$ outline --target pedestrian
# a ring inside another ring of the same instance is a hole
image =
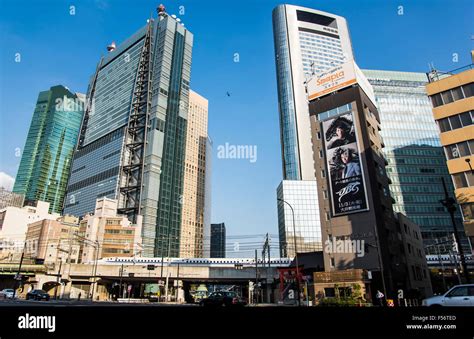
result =
[[[78,301],[80,301],[81,296],[81,292],[79,292],[78,297]]]

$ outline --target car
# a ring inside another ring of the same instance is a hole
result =
[[[50,297],[48,293],[43,290],[37,289],[36,289],[27,293],[26,298],[26,300],[31,300],[29,299],[38,300],[44,300],[49,301]]]
[[[207,298],[202,299],[199,303],[200,306],[212,306],[219,307],[240,306],[244,306],[248,303],[235,292],[229,291],[217,291],[219,292],[214,292],[210,294]]]
[[[2,298],[6,299],[11,299],[13,298],[14,290],[12,289],[2,289],[4,290],[0,291],[0,298],[4,297]]]
[[[461,306],[474,307],[474,284],[465,284],[463,285],[457,285],[448,290],[447,292],[442,295],[430,297],[422,301],[422,306],[438,307],[441,306],[453,306],[457,307]]]

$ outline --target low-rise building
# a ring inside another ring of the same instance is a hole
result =
[[[117,200],[104,197],[97,200],[94,215],[87,215],[79,222],[79,232],[77,238],[80,244],[80,262],[84,263],[107,257],[124,257],[141,256],[142,252],[142,239],[141,235],[142,225],[142,217],[138,216],[136,224],[132,224],[125,215],[121,215],[117,214]]]
[[[46,219],[29,224],[26,236],[26,241],[29,245],[25,254],[34,259],[36,263],[42,263],[47,264],[61,261],[69,263],[78,263],[80,246],[75,237],[79,229],[78,224],[80,220],[76,217],[67,215],[56,220],[50,220]]]
[[[37,201],[35,206],[27,206],[21,207],[9,206],[1,210],[0,211],[0,261],[18,261],[25,246],[26,235],[29,224],[43,220],[55,220],[61,217],[56,213],[49,214],[49,203],[41,201]]]
[[[10,206],[22,208],[24,201],[24,195],[22,194],[14,193],[5,189],[2,187],[0,187],[0,210]]]

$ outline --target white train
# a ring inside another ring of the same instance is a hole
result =
[[[455,258],[451,255],[444,254],[442,255],[427,255],[426,257],[428,265],[430,264],[435,265],[440,263],[440,258],[442,262],[444,264],[453,264]],[[465,259],[468,264],[474,264],[473,255],[469,254],[465,254]],[[459,264],[461,260],[459,255],[457,255],[456,258],[457,263]]]
[[[221,267],[255,267],[255,258],[164,258],[163,262],[163,266],[177,266],[178,264],[181,266],[198,266]],[[98,260],[98,265],[123,265],[121,264],[130,265],[136,264],[147,265],[161,265],[162,258],[131,257],[109,257]],[[282,267],[289,266],[292,260],[288,258],[272,258],[270,261],[270,267]],[[258,266],[264,266],[268,267],[268,260],[263,261],[258,258]]]

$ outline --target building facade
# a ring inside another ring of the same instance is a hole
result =
[[[129,257],[142,256],[143,250],[141,232],[142,224],[142,220],[141,216],[137,216],[137,223],[132,223],[126,216],[117,214],[117,208],[118,204],[117,200],[105,198],[101,198],[96,200],[96,208],[94,214],[88,214],[80,221],[79,225],[78,236],[76,241],[80,247],[79,254],[80,262],[85,263],[106,257]]]
[[[311,100],[309,106],[311,121],[315,167],[317,178],[322,230],[322,239],[324,246],[324,263],[326,272],[351,271],[361,269],[371,272],[370,288],[372,300],[376,300],[374,293],[378,290],[383,291],[385,296],[395,298],[397,289],[407,289],[406,272],[406,260],[401,252],[402,244],[392,207],[392,201],[389,191],[389,180],[385,172],[386,161],[382,152],[384,146],[380,133],[380,120],[371,88],[362,73],[357,71],[357,66],[352,63],[343,66],[344,72],[342,76],[324,86],[324,92],[318,92],[324,79],[335,79],[332,74],[342,74],[339,66],[329,73],[311,80],[308,90]],[[311,87],[313,82],[318,85]]]
[[[403,252],[406,259],[407,272],[406,276],[407,282],[407,289],[404,293],[409,294],[404,298],[423,298],[430,297],[433,293],[431,282],[430,274],[425,253],[425,247],[423,242],[421,229],[418,225],[401,213],[395,213],[397,226],[402,239],[404,251]]]
[[[461,209],[463,218],[465,231],[470,240],[472,246],[474,239],[474,122],[474,70],[472,64],[457,72],[440,75],[435,72],[429,73],[430,83],[426,85],[426,90],[432,102],[433,108],[433,115],[439,129],[441,144],[445,151],[447,165],[454,187],[454,194]],[[459,236],[464,235],[461,229],[462,225],[458,223]]]
[[[5,208],[9,206],[15,207],[19,207],[19,208],[23,207],[24,199],[24,195],[22,194],[14,193],[7,190],[2,187],[0,187],[0,210]]]
[[[311,76],[324,72],[333,67],[353,58],[352,47],[347,24],[345,18],[332,14],[312,9],[290,5],[279,5],[273,11],[273,29],[277,82],[278,104],[282,161],[283,181],[277,191],[277,196],[287,196],[292,195],[297,201],[305,201],[308,195],[313,196],[316,200],[314,205],[318,205],[317,197],[311,189],[307,192],[300,189],[296,190],[301,195],[295,198],[295,191],[283,192],[287,188],[291,187],[290,180],[315,180],[311,138],[311,133],[306,90],[306,82]],[[279,229],[280,247],[282,252],[281,244],[287,245],[286,240],[294,236],[282,232],[292,229],[292,224],[281,224],[292,219],[287,217],[288,212],[282,203],[278,202]],[[303,245],[313,243],[321,227],[320,222],[310,226],[305,224],[306,234],[311,234],[310,239],[300,239]],[[299,211],[304,214],[312,215],[313,211]],[[308,183],[300,185],[311,187],[316,186]],[[315,221],[319,219],[318,215],[310,218]],[[315,247],[311,244],[308,248]],[[291,253],[285,249],[285,253]]]
[[[69,216],[65,216],[54,220],[50,220],[46,219],[29,224],[26,234],[26,241],[29,245],[25,254],[34,259],[37,264],[47,264],[56,263],[60,261],[73,264],[79,262],[79,251],[80,247],[75,236],[79,229],[78,225],[79,221],[78,217]]]
[[[273,27],[277,81],[283,175],[283,180],[314,180],[310,127],[305,82],[311,75],[324,71],[353,58],[351,42],[346,21],[343,17],[312,9],[289,5],[279,5],[273,11]]]
[[[29,224],[43,220],[55,220],[61,217],[56,213],[49,213],[49,203],[41,201],[37,201],[35,206],[30,206],[18,207],[10,206],[0,211],[0,261],[12,261],[19,260],[23,249]]]
[[[450,193],[454,190],[446,164],[444,152],[439,139],[439,130],[432,116],[432,107],[425,88],[428,80],[425,73],[385,71],[377,70],[363,70],[373,88],[382,128],[380,132],[385,145],[384,154],[388,164],[386,168],[387,174],[391,182],[390,187],[390,192],[394,202],[393,206],[394,212],[402,213],[419,226],[421,230],[426,254],[437,254],[438,249],[434,245],[438,239],[450,235],[453,231],[450,216],[440,202],[444,198],[443,177]],[[438,245],[440,251],[444,254],[451,250],[451,244]],[[455,216],[457,221],[461,224],[461,215],[458,211]],[[470,247],[464,235],[463,247]]]
[[[280,184],[277,190],[278,212],[278,219],[280,246],[280,253],[281,257],[289,257],[293,258],[297,253],[305,253],[309,252],[322,251],[321,228],[314,226],[321,224],[319,211],[317,185],[316,181],[312,180],[283,180]]]
[[[185,165],[182,216],[180,242],[180,257],[190,257],[194,258],[203,257],[204,245],[204,239],[210,235],[203,232],[210,227],[205,227],[207,210],[210,209],[210,201],[206,201],[206,180],[211,180],[205,171],[210,167],[206,164],[213,155],[207,152],[208,134],[208,101],[194,91],[190,91],[189,100],[189,106],[186,141]]]
[[[147,25],[118,46],[109,45],[109,54],[101,59],[89,85],[86,108],[77,150],[74,155],[74,161],[68,186],[65,213],[80,216],[94,210],[96,198],[105,197],[118,200],[119,213],[127,216],[132,222],[136,223],[138,214],[143,216],[143,243],[145,256],[179,256],[180,243],[187,121],[189,102],[189,89],[193,36],[176,17],[167,15],[163,6],[159,6],[157,19],[149,19]]]
[[[83,116],[84,96],[79,93],[74,93],[62,85],[58,85],[39,93],[35,109],[23,151],[13,190],[16,193],[23,194],[26,200],[36,201],[41,200],[49,203],[50,212],[61,213],[74,149],[75,148]]]
[[[218,224],[211,224],[210,245],[210,258],[226,258],[226,230],[225,223],[220,223]]]

